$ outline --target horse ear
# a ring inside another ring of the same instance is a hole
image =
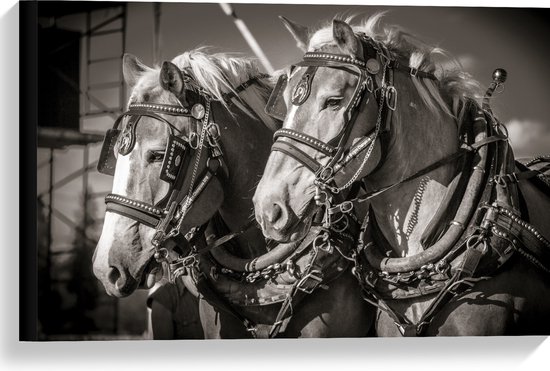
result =
[[[359,53],[360,49],[360,42],[356,37],[353,30],[349,24],[343,21],[338,20],[334,19],[333,22],[333,37],[339,47],[343,53],[350,55],[352,57],[360,57]]]
[[[123,57],[123,74],[125,81],[130,88],[133,88],[143,73],[150,68],[144,64],[135,56],[126,52]]]
[[[160,84],[164,89],[173,93],[178,97],[180,97],[184,89],[184,82],[183,75],[181,71],[176,65],[168,61],[163,62],[160,74]]]
[[[283,16],[279,16],[285,26],[293,36],[297,43],[298,48],[299,48],[306,53],[309,42],[310,35],[309,34],[309,29],[306,27],[298,24],[290,20]]]

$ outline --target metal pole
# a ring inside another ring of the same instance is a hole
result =
[[[49,194],[48,217],[48,239],[46,259],[47,265],[47,283],[48,297],[51,290],[51,251],[53,242],[52,223],[53,213],[54,187],[54,148],[50,149],[49,168],[49,188],[48,192]]]
[[[220,3],[220,7],[221,7],[225,14],[233,18],[233,21],[250,47],[254,53],[258,58],[266,70],[269,74],[273,74],[274,69],[265,54],[256,40],[242,19],[239,18],[230,4]]]
[[[155,2],[153,5],[153,17],[154,15],[153,24],[153,61],[154,65],[158,65],[160,62],[160,30],[161,8],[161,3]]]
[[[87,235],[86,231],[88,223],[88,217],[87,213],[88,203],[88,174],[89,150],[88,145],[85,145],[83,151],[83,169],[84,167],[83,178],[82,180],[83,182],[83,226],[82,235],[84,243],[85,250],[88,246],[86,239]]]

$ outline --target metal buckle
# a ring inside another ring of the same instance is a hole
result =
[[[208,133],[209,134],[207,138],[211,146],[216,146],[218,143],[219,139],[221,135],[219,127],[216,123],[212,122],[211,122],[208,127],[207,129]]]
[[[395,87],[391,85],[386,88],[385,95],[386,104],[389,109],[393,111],[395,111],[397,104],[397,91]]]
[[[321,283],[322,282],[322,278],[314,274],[315,273],[321,273],[317,271],[312,271],[298,281],[296,288],[297,289],[307,294],[311,294]],[[303,284],[309,279],[311,279],[316,282],[313,286],[309,287],[303,287]]]
[[[374,84],[373,80],[371,76],[367,76],[366,83],[365,83],[367,91],[370,93],[372,93],[374,89]]]
[[[418,69],[413,67],[410,67],[410,76],[412,77],[416,77],[418,72]]]
[[[198,148],[199,144],[199,138],[196,132],[194,132],[194,131],[190,133],[189,136],[188,140],[190,148],[191,148],[194,150],[196,150]]]
[[[317,179],[322,180],[320,181],[325,182],[331,178],[333,174],[333,168],[331,167],[324,167],[320,169],[317,175]]]

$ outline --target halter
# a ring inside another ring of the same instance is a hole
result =
[[[338,210],[331,208],[332,198],[349,187],[356,181],[369,159],[377,139],[384,133],[388,132],[394,110],[397,104],[397,91],[393,85],[393,77],[394,71],[408,72],[412,78],[424,78],[438,80],[433,74],[403,65],[393,59],[385,46],[363,34],[358,34],[364,49],[364,59],[360,59],[338,54],[319,52],[308,52],[296,66],[307,67],[292,94],[292,104],[298,106],[307,101],[315,74],[319,67],[339,69],[358,77],[354,92],[344,112],[344,124],[342,130],[333,138],[327,142],[292,129],[283,128],[275,132],[272,150],[281,152],[295,159],[315,174],[315,183],[316,191],[315,200],[318,205],[326,207],[325,226],[331,225],[330,215],[338,212],[349,213],[353,207],[352,203],[345,202],[339,205]],[[351,146],[346,153],[345,145],[349,140],[355,122],[372,95],[378,106],[378,113],[375,127],[365,135],[365,139]],[[266,111],[276,117],[280,117],[285,111],[282,95],[287,83],[287,75],[282,75],[267,104]],[[366,151],[362,163],[352,177],[342,186],[337,186],[334,182],[334,176],[363,151]],[[296,142],[329,157],[327,164],[322,164],[299,148]],[[277,140],[283,137],[287,140]]]

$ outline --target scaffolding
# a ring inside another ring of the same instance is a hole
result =
[[[124,109],[126,91],[122,71],[122,60],[126,47],[127,4],[121,3],[81,3],[73,7],[57,7],[50,9],[38,9],[43,21],[51,27],[63,27],[68,24],[73,29],[79,26],[80,38],[80,81],[74,81],[59,69],[52,71],[72,89],[74,94],[79,94],[79,131],[44,126],[38,123],[38,145],[42,150],[42,157],[47,157],[38,163],[37,170],[45,179],[47,171],[48,186],[38,194],[39,205],[43,205],[47,212],[46,287],[51,290],[53,285],[65,285],[70,278],[56,273],[56,260],[69,258],[77,252],[74,245],[63,246],[54,238],[54,224],[60,223],[79,234],[84,243],[95,247],[97,240],[87,232],[88,221],[90,205],[110,191],[110,182],[105,179],[96,180],[102,176],[96,172],[97,157],[96,153],[103,138],[103,134],[113,121]],[[57,202],[56,197],[61,188],[69,185],[74,188],[80,181],[82,185],[82,204],[78,206],[83,220],[76,222],[74,217]],[[55,176],[59,159],[68,153],[74,153],[78,149],[82,151],[82,166],[56,180]],[[112,321],[110,329],[113,334],[118,334],[118,300],[101,294],[97,309],[103,313],[111,311]],[[91,189],[90,184],[104,184],[104,190]],[[115,76],[105,75],[105,71],[119,71]],[[109,40],[110,48],[104,48],[105,40]],[[104,215],[98,210],[97,215]]]

